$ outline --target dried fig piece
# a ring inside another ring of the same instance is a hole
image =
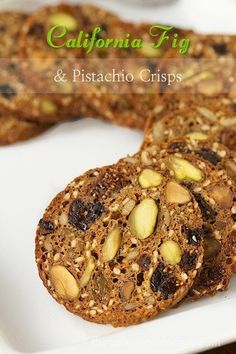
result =
[[[169,296],[175,293],[178,288],[176,278],[170,275],[166,272],[164,272],[164,266],[161,262],[157,267],[155,271],[153,273],[150,280],[150,286],[152,291],[155,292],[161,291],[161,296],[164,300],[168,299]]]
[[[151,262],[151,259],[149,255],[145,254],[143,254],[140,258],[138,262],[138,263],[141,268],[141,269],[145,270],[148,269],[149,266]]]
[[[138,273],[137,276],[137,286],[141,286],[144,280],[144,274],[142,273]]]
[[[189,244],[198,245],[200,245],[202,240],[202,236],[204,235],[205,231],[203,228],[198,228],[192,229],[185,225],[182,228],[183,233],[185,234],[188,240]]]
[[[211,207],[199,193],[194,193],[193,191],[193,194],[198,204],[201,211],[202,216],[204,221],[216,222],[215,221],[215,219],[217,214],[215,210]]]
[[[206,160],[208,161],[212,164],[216,166],[221,160],[220,156],[215,152],[209,149],[205,148],[202,148],[198,150],[197,153]]]
[[[228,53],[228,49],[226,43],[222,42],[220,43],[214,43],[211,45],[215,52],[219,55],[226,55]]]
[[[50,221],[45,219],[40,219],[39,223],[39,227],[41,231],[42,236],[43,235],[46,235],[52,233],[54,230],[54,226],[53,222]]]
[[[183,253],[179,266],[184,270],[182,271],[186,272],[193,270],[196,266],[197,260],[197,254],[195,253],[190,253],[185,251],[184,254]]]
[[[218,284],[222,278],[223,267],[219,265],[215,265],[213,264],[212,266],[208,265],[204,267],[203,268],[200,273],[199,276],[196,281],[196,287],[203,290],[207,288]]]
[[[92,203],[88,203],[88,204],[79,199],[78,199],[74,201],[73,201],[70,207],[69,216],[69,222],[76,228],[82,230],[80,231],[84,231],[88,230],[92,223],[99,217],[100,217],[104,210],[103,206],[100,202],[96,201]]]

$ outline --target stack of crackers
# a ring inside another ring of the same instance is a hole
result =
[[[192,31],[177,29],[177,35],[189,38],[192,43],[186,56],[165,44],[156,52],[148,45],[136,51],[120,49],[107,50],[96,48],[91,55],[95,59],[135,60],[131,62],[133,71],[138,69],[140,58],[144,67],[154,72],[160,67],[162,72],[182,73],[181,85],[177,83],[170,86],[162,83],[151,85],[150,90],[140,83],[132,85],[132,89],[123,95],[102,86],[85,93],[75,92],[71,85],[63,86],[63,93],[57,92],[52,94],[47,76],[50,69],[69,56],[71,60],[88,59],[89,55],[84,51],[69,51],[63,47],[55,51],[46,44],[45,37],[51,26],[58,22],[66,22],[70,36],[80,29],[90,32],[99,24],[104,38],[125,37],[126,33],[131,33],[150,45],[149,24],[137,24],[127,23],[105,10],[89,5],[74,6],[58,5],[39,9],[35,14],[0,13],[0,25],[2,45],[1,59],[9,58],[11,63],[5,66],[0,75],[0,103],[1,107],[0,126],[0,143],[4,145],[31,138],[65,120],[83,118],[90,116],[100,118],[121,125],[144,130],[144,140],[139,152],[134,155],[123,158],[113,165],[92,169],[78,177],[53,199],[39,223],[36,238],[36,259],[40,277],[51,295],[73,313],[93,322],[111,324],[116,327],[135,324],[154,318],[160,313],[185,302],[195,300],[227,290],[236,268],[236,94],[235,70],[236,41],[234,36],[216,35],[200,35]],[[18,68],[19,59],[24,62],[23,70]],[[35,80],[39,72],[45,80]],[[28,85],[33,86],[34,92],[28,93]]]

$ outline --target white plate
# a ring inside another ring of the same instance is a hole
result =
[[[50,297],[39,279],[34,261],[34,235],[36,225],[50,199],[76,176],[90,168],[115,162],[118,158],[137,151],[142,139],[142,133],[89,119],[64,124],[29,142],[0,149],[0,305],[0,352],[4,354],[17,353],[81,353],[86,354],[127,353],[144,354],[142,353],[179,354],[195,352],[236,340],[235,321],[236,295],[236,278],[231,283],[230,290],[211,299],[204,299],[193,304],[188,304],[164,314],[156,320],[126,329],[115,329],[111,327],[92,324],[70,314]],[[227,0],[227,9],[224,1],[183,0],[166,7],[135,7],[124,3],[104,1],[100,3],[116,10],[126,18],[173,23],[182,26],[192,26],[203,31],[225,31],[235,33],[236,27],[235,19],[236,1]],[[12,1],[2,0],[0,4],[5,7],[28,9],[37,5],[39,1]]]

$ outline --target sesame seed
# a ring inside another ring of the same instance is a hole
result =
[[[91,316],[95,316],[97,312],[96,310],[90,310],[89,312]]]
[[[139,270],[139,265],[137,263],[133,263],[131,266],[132,270],[136,272],[140,271]]]
[[[119,275],[121,272],[119,268],[115,267],[113,269],[113,273],[117,275]]]

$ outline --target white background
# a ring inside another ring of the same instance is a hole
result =
[[[213,299],[204,299],[194,304],[187,304],[176,310],[171,310],[154,321],[126,329],[114,329],[109,326],[104,326],[88,323],[68,313],[49,296],[38,277],[34,259],[34,238],[36,225],[45,208],[55,194],[65,187],[68,182],[87,169],[112,163],[124,155],[136,152],[142,140],[141,132],[113,126],[93,119],[88,119],[58,126],[37,139],[14,146],[0,148],[0,332],[0,351],[4,354],[19,352],[28,353],[44,351],[48,353],[87,353],[91,354],[122,353],[135,353],[182,354],[198,351],[230,341],[236,340],[235,317],[236,300],[235,279],[227,293],[220,294]],[[114,1],[104,0],[96,2],[114,10],[125,18],[136,21],[143,20],[154,22],[172,23],[179,26],[190,27],[203,32],[215,32],[236,33],[236,0],[180,0],[169,6],[151,7],[133,6],[127,1]],[[35,8],[38,3],[49,3],[49,1],[12,1],[0,0],[0,7],[7,7],[27,9]]]

